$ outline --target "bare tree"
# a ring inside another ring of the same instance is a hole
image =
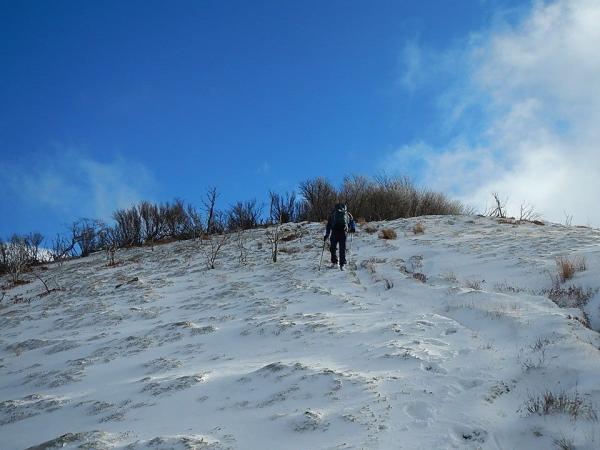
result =
[[[245,230],[256,228],[260,223],[260,218],[262,211],[262,207],[257,204],[256,200],[253,200],[245,202],[239,202],[232,206],[227,215],[227,226],[228,230],[232,231],[240,229]]]
[[[40,247],[44,239],[43,235],[39,232],[30,233],[27,237],[28,246],[29,246],[31,260],[36,263],[41,262]]]
[[[184,202],[176,198],[172,204],[168,202],[161,206],[161,214],[164,218],[167,236],[177,239],[186,238],[186,232],[190,229],[190,225]]]
[[[143,230],[143,238],[144,242],[154,242],[162,238],[165,232],[164,229],[164,223],[162,215],[161,215],[159,206],[143,200],[137,207],[142,224]]]
[[[540,218],[540,215],[537,213],[532,205],[525,204],[521,204],[520,208],[520,212],[519,221],[532,221],[536,220]]]
[[[494,199],[495,205],[496,206],[492,206],[486,215],[497,218],[507,218],[506,211],[506,200],[501,200],[498,193],[493,193],[492,195]]]
[[[190,204],[187,207],[188,224],[189,226],[188,234],[191,239],[196,239],[202,235],[203,231],[203,226],[202,219],[200,214],[195,207]]]
[[[302,182],[299,187],[303,199],[301,205],[301,215],[303,220],[314,221],[320,221],[327,218],[333,206],[337,200],[337,192],[331,183],[324,178],[320,177],[315,179],[310,179]]]
[[[116,221],[117,233],[121,240],[120,245],[118,246],[127,247],[141,245],[143,241],[142,224],[142,220],[136,207],[130,207],[132,208],[116,210],[113,214],[113,219]]]
[[[247,258],[248,248],[246,247],[247,241],[246,230],[239,229],[235,234],[235,241],[238,252],[238,260],[241,265],[245,265],[247,262]]]
[[[280,223],[296,222],[298,218],[299,209],[295,192],[287,193],[284,196],[271,191],[269,192],[270,204],[270,217],[278,217]]]
[[[51,258],[54,262],[58,262],[59,266],[66,260],[74,257],[75,253],[75,248],[76,242],[71,238],[70,240],[59,234],[57,234],[56,238],[52,241],[52,245],[50,251]]]
[[[280,224],[276,223],[275,225],[266,230],[266,235],[267,239],[271,247],[271,257],[273,262],[276,263],[278,259],[279,244],[281,236],[280,229]]]
[[[360,217],[367,218],[369,215],[369,206],[370,201],[369,197],[373,190],[373,184],[367,177],[354,175],[352,176],[346,176],[344,179],[341,190],[340,195],[341,200],[346,204],[355,217]]]
[[[0,274],[3,274],[8,272],[8,262],[7,243],[5,243],[1,238],[0,240]]]
[[[49,288],[48,282],[42,277],[40,273],[33,271],[33,275],[39,280],[41,281],[45,289],[45,293],[42,295],[47,295],[51,293],[51,292],[58,291],[62,290],[62,289],[58,283],[56,282],[56,278],[53,278],[56,288]]]
[[[229,239],[229,235],[224,233],[220,235],[207,236],[207,240],[203,243],[201,248],[205,256],[206,261],[206,265],[208,269],[215,269],[215,263],[219,254],[223,247]]]
[[[216,212],[215,208],[218,195],[216,187],[208,187],[206,194],[206,198],[202,202],[206,212],[207,216],[206,232],[210,235],[215,233],[215,220]]]
[[[97,220],[82,218],[72,224],[70,232],[71,232],[72,241],[76,243],[76,247],[78,247],[78,253],[80,257],[86,257],[99,249],[98,240],[98,232],[103,224]]]
[[[271,248],[271,257],[273,262],[276,263],[278,258],[279,244],[281,236],[280,235],[281,219],[282,221],[281,209],[273,207],[272,203],[270,211],[270,222],[275,225],[267,229],[266,234],[267,239],[270,244]]]

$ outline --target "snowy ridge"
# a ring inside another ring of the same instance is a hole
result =
[[[42,275],[64,289],[39,297],[44,289],[39,281],[9,290],[0,308],[0,431],[3,449],[93,448],[98,449],[392,449],[548,449],[568,441],[576,448],[600,448],[600,429],[596,416],[600,402],[600,334],[583,326],[581,310],[560,308],[538,292],[549,287],[557,256],[585,255],[588,269],[577,273],[571,283],[594,289],[600,287],[600,232],[586,228],[499,224],[490,218],[436,216],[367,225],[396,229],[398,240],[384,240],[360,227],[352,243],[347,271],[317,269],[322,247],[323,226],[316,224],[289,225],[279,262],[272,264],[264,229],[247,232],[248,264],[240,265],[233,239],[226,245],[215,270],[207,270],[198,243],[186,242],[119,251],[117,267],[107,267],[103,254],[51,267]],[[576,415],[553,409],[542,415],[527,411],[528,401],[547,391],[575,396],[581,403]],[[600,329],[600,300],[597,294],[585,309],[594,328]],[[411,231],[418,220],[425,225],[425,234],[415,236]]]

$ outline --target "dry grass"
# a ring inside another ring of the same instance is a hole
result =
[[[500,283],[496,283],[494,287],[495,291],[502,293],[506,293],[515,294],[525,292],[529,292],[529,290],[528,289],[512,285],[505,281],[505,282]]]
[[[479,291],[482,290],[482,283],[485,281],[473,280],[468,280],[464,282],[466,286],[467,287],[471,289]]]
[[[454,272],[448,272],[440,275],[443,279],[452,283],[456,283],[458,281],[456,276]]]
[[[553,444],[560,450],[575,450],[576,448],[572,440],[571,440],[564,436],[563,436],[559,439],[554,439]]]
[[[562,284],[567,280],[572,279],[576,272],[586,270],[586,261],[584,257],[576,257],[572,258],[564,257],[558,257],[556,261],[558,273],[558,278]]]
[[[295,240],[301,238],[303,234],[300,232],[291,232],[286,234],[285,234],[279,239],[283,242],[287,242]]]
[[[280,253],[291,254],[295,254],[300,252],[301,251],[299,248],[295,247],[280,247],[279,250]]]
[[[516,219],[512,218],[499,218],[497,221],[497,223],[502,224],[506,224],[517,225],[518,223],[518,221]]]
[[[413,228],[413,232],[415,235],[424,234],[425,230],[425,227],[423,223],[419,222],[415,224]]]
[[[577,390],[571,393],[563,390],[556,394],[548,390],[539,396],[530,395],[524,404],[521,409],[531,415],[535,414],[540,415],[566,414],[575,419],[581,418],[593,421],[598,421],[597,411],[587,398],[582,397]]]
[[[379,231],[379,238],[382,239],[388,240],[392,240],[397,238],[397,234],[396,231],[390,228],[385,228]]]

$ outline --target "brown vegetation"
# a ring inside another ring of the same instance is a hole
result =
[[[577,257],[573,258],[563,257],[558,257],[556,261],[558,273],[558,278],[562,284],[567,280],[572,279],[576,272],[586,270],[586,261],[584,257]]]
[[[397,238],[397,234],[396,231],[390,228],[385,228],[379,231],[379,238],[382,239],[388,240],[392,240]]]
[[[416,235],[420,234],[424,234],[425,230],[425,227],[423,223],[419,222],[418,222],[414,225],[413,229],[413,233]]]

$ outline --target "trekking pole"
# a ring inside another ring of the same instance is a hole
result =
[[[350,243],[348,251],[348,256],[347,254],[348,261],[350,261],[352,252],[352,248],[353,238],[354,233],[350,233],[351,236]]]
[[[324,253],[326,242],[324,239],[323,245],[321,257],[319,267],[319,272],[321,269],[321,267]]]

